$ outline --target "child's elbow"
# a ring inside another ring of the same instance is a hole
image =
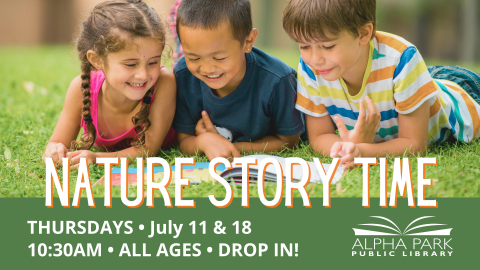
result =
[[[285,143],[284,142],[283,147],[289,149],[294,149],[295,146],[298,145],[298,142],[294,143]]]
[[[160,149],[158,148],[160,147],[155,147],[146,144],[139,147],[136,147],[137,153],[137,157],[141,157],[146,158],[156,156]]]
[[[410,153],[411,156],[415,156],[419,155],[421,156],[425,156],[427,151],[427,143],[423,141],[414,140],[412,143]]]
[[[281,138],[281,139],[283,143],[282,147],[289,149],[293,149],[298,145],[300,136],[300,132],[299,134],[292,136],[284,136],[284,138]]]

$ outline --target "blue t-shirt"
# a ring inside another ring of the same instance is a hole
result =
[[[180,58],[174,69],[177,86],[177,98],[176,111],[173,123],[173,127],[176,131],[184,133],[195,133],[195,128],[203,110],[206,110],[215,126],[227,129],[232,133],[232,142],[248,142],[258,140],[268,135],[276,134],[290,136],[300,133],[304,127],[299,110],[295,110],[296,94],[296,71],[278,59],[254,47],[251,53],[246,53],[246,73],[240,85],[231,93],[224,97],[217,97],[205,83],[196,77],[188,70],[184,57]]]

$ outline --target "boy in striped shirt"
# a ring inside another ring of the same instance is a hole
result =
[[[480,121],[479,113],[480,75],[472,71],[457,67],[427,67],[416,47],[403,38],[387,33],[376,31],[376,0],[290,0],[284,10],[283,25],[288,35],[299,43],[301,54],[297,78],[298,82],[296,108],[306,114],[306,123],[309,140],[314,151],[331,157],[342,156],[341,162],[346,167],[353,166],[354,157],[364,157],[425,154],[427,144],[446,142],[450,137],[467,143],[479,137]],[[334,132],[337,126],[339,136]]]

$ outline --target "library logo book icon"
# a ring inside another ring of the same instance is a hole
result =
[[[423,216],[415,219],[408,224],[403,230],[391,220],[382,216],[370,216],[375,219],[375,223],[358,224],[361,228],[353,228],[355,235],[355,240],[351,250],[351,256],[368,257],[391,257],[395,256],[410,257],[449,257],[453,256],[453,252],[451,232],[453,230],[447,224],[433,223],[426,223],[424,219],[431,219],[435,216]]]
[[[420,223],[418,222],[428,218],[432,218],[435,216],[426,216],[420,217],[412,221],[403,231],[391,220],[385,217],[379,216],[370,216],[373,218],[381,219],[386,221],[392,225],[387,225],[374,223],[358,224],[362,226],[377,227],[385,228],[395,232],[384,232],[371,229],[364,229],[352,228],[354,231],[356,236],[392,236],[396,235],[409,236],[449,236],[451,232],[452,228],[442,229],[425,230],[425,228],[431,228],[437,226],[445,226],[446,224],[431,223],[425,224],[415,225]],[[419,232],[421,228],[422,232]]]

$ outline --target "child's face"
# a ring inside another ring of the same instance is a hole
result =
[[[364,46],[368,44],[371,35],[367,36],[354,37],[350,32],[344,30],[339,35],[335,36],[331,34],[327,35],[327,39],[307,42],[302,40],[299,44],[301,55],[304,62],[313,69],[324,79],[328,81],[333,81],[337,80],[341,77],[363,78],[363,74],[365,70],[366,65],[362,67],[363,62],[359,60],[366,50],[368,57],[368,49]]]
[[[235,90],[241,83],[245,74],[246,68],[246,62],[245,53],[251,51],[255,37],[252,42],[249,37],[243,45],[232,36],[229,22],[224,22],[215,29],[209,30],[210,29],[192,28],[180,25],[180,34],[186,62],[188,68],[191,73],[206,84],[212,89],[216,90],[216,94],[222,96],[227,95]]]
[[[107,65],[102,65],[106,80],[107,86],[121,93],[130,100],[141,100],[158,79],[160,71],[161,56],[163,48],[156,40],[145,38],[135,38],[134,45],[130,46],[126,49],[113,53],[107,54]]]

